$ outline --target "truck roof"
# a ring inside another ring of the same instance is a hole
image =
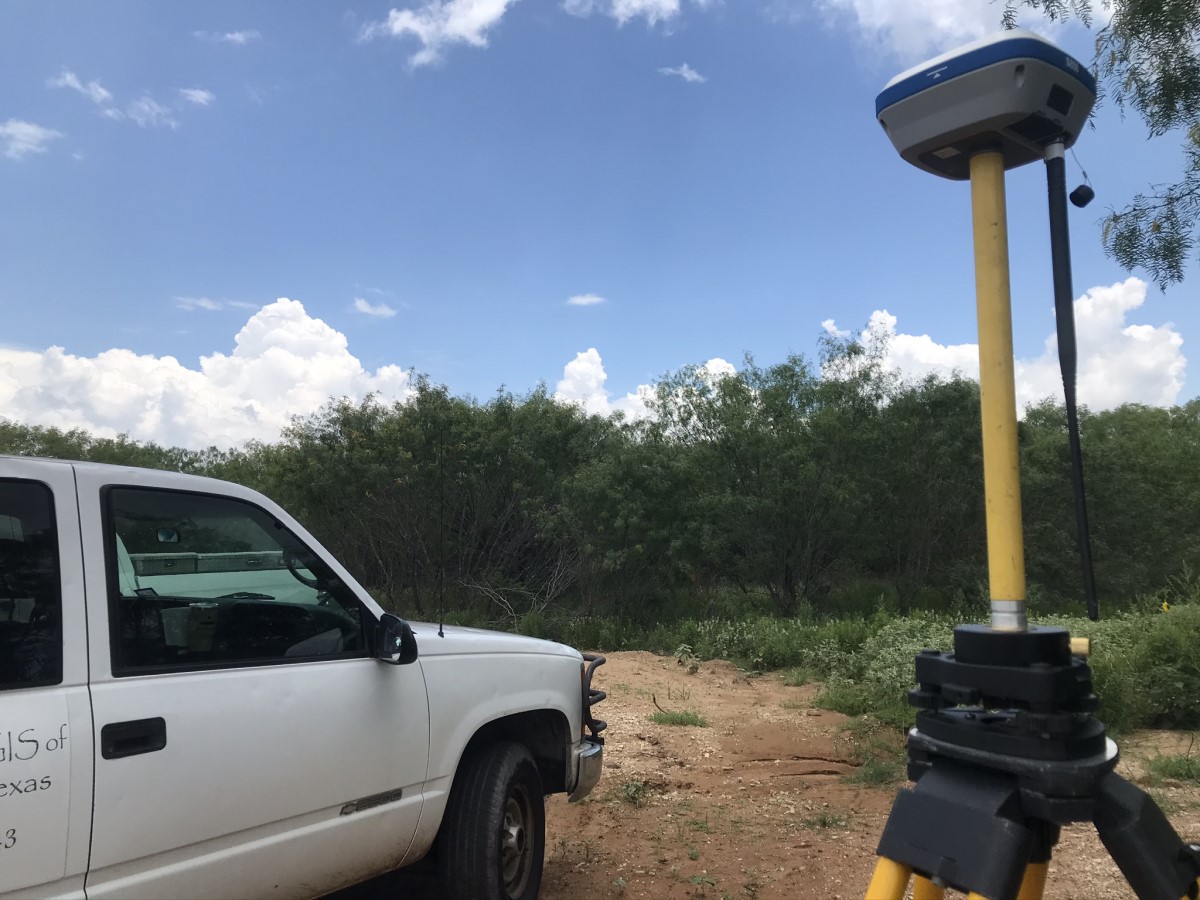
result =
[[[137,480],[142,473],[152,473],[157,477],[166,476],[185,482],[198,489],[206,485],[210,488],[217,485],[228,486],[234,483],[219,479],[170,470],[120,464],[82,461],[56,458],[5,454],[0,454],[0,470],[5,462],[10,461],[69,467],[109,474],[124,473],[126,479]]]

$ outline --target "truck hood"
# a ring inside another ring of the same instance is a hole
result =
[[[441,629],[445,637],[439,637],[437,623],[409,622],[417,639],[419,656],[424,657],[464,654],[506,654],[574,657],[581,660],[582,656],[576,649],[560,643],[518,635],[482,629],[446,625]]]

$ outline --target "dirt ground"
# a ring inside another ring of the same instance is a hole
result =
[[[610,696],[597,713],[608,722],[604,777],[592,797],[571,806],[561,797],[550,798],[543,900],[590,900],[594,898],[689,898],[783,900],[862,897],[874,863],[874,850],[898,784],[877,784],[888,769],[863,760],[901,752],[897,737],[882,731],[872,734],[839,714],[813,708],[816,686],[788,687],[778,674],[750,676],[725,661],[686,665],[675,659],[635,652],[610,654],[595,680]],[[1057,898],[1124,898],[1132,895],[1089,825],[1066,828],[1055,854],[1047,896]],[[1140,761],[1159,752],[1185,752],[1190,735],[1148,732],[1122,742],[1121,773],[1145,785]],[[1185,840],[1200,837],[1200,789],[1167,782],[1153,789]],[[653,724],[656,705],[668,711],[694,711],[707,719],[707,728]]]

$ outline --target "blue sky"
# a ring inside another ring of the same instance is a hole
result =
[[[1003,6],[980,0],[438,0],[412,3],[293,4],[258,2],[67,4],[16,1],[0,8],[0,417],[194,446],[273,437],[289,415],[311,413],[329,394],[405,396],[410,369],[484,400],[502,385],[521,394],[540,382],[595,411],[637,410],[636,390],[684,364],[813,353],[824,325],[857,331],[872,319],[895,331],[893,361],[913,374],[956,364],[970,372],[975,326],[968,188],[911,169],[897,157],[874,119],[874,97],[895,72],[997,27]],[[1198,393],[1185,374],[1185,346],[1200,325],[1193,278],[1163,294],[1124,273],[1099,249],[1098,222],[1105,208],[1177,173],[1181,150],[1171,137],[1148,142],[1140,122],[1106,107],[1075,149],[1099,195],[1088,211],[1072,211],[1075,284],[1080,306],[1081,399],[1094,405],[1182,402]],[[1053,330],[1044,173],[1037,164],[1008,176],[1016,351],[1027,400],[1056,389],[1044,342]],[[1088,35],[1076,26],[1050,33],[1081,58],[1090,59]]]

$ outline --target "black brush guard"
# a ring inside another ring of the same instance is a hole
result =
[[[606,692],[592,687],[592,678],[595,670],[606,662],[605,658],[597,654],[583,653],[583,659],[586,664],[583,674],[582,685],[583,722],[589,733],[589,739],[600,744],[604,744],[604,738],[600,735],[607,727],[607,723],[603,720],[595,718],[593,714],[593,706],[606,699]]]

